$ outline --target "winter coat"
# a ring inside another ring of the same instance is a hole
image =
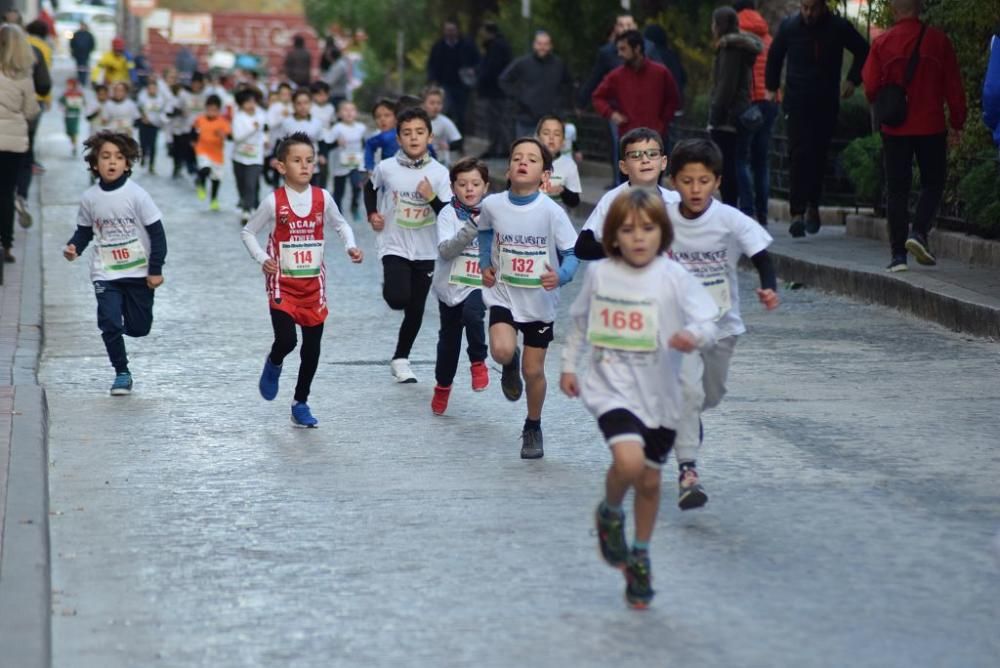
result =
[[[70,41],[69,47],[74,61],[80,66],[88,66],[90,57],[96,46],[95,40],[91,32],[87,30],[80,29],[75,32]]]
[[[709,127],[713,129],[734,132],[740,130],[739,117],[750,105],[752,70],[757,57],[762,49],[762,42],[756,37],[747,33],[730,33],[719,39],[713,66],[713,85],[710,98]]]
[[[478,92],[481,97],[491,99],[498,99],[503,98],[504,94],[499,84],[499,77],[512,60],[512,54],[509,44],[503,36],[499,34],[486,43],[484,57],[480,63],[478,75]]]
[[[617,47],[615,43],[609,43],[601,46],[598,51],[594,68],[589,78],[579,89],[577,101],[579,107],[584,109],[591,100],[593,93],[608,74],[616,68],[622,65],[622,60],[617,53]],[[656,45],[648,39],[644,39],[644,55],[652,61],[664,64]]]
[[[624,64],[611,71],[604,79],[592,95],[593,108],[603,117],[608,118],[617,110],[627,118],[626,122],[619,126],[619,133],[623,134],[637,127],[646,127],[656,130],[662,137],[666,137],[675,112],[680,107],[680,97],[676,83],[670,71],[664,66],[645,58],[637,70]]]
[[[284,73],[295,85],[300,87],[307,86],[311,83],[311,77],[312,57],[309,51],[304,48],[293,48],[286,56],[284,63]]]
[[[40,110],[31,76],[27,76],[17,79],[11,79],[0,71],[0,151],[18,153],[25,153],[28,149],[28,122],[39,115]]]
[[[992,37],[990,56],[984,81],[982,97],[983,119],[992,132],[994,141],[1000,148],[1000,32]]]
[[[746,9],[738,13],[740,31],[755,35],[762,42],[762,50],[755,60],[752,72],[751,101],[756,102],[766,99],[766,88],[765,83],[767,56],[772,40],[766,20],[756,10]]]
[[[427,76],[428,82],[433,82],[443,87],[456,87],[465,85],[462,76],[462,71],[474,68],[479,64],[480,56],[477,46],[470,40],[464,37],[460,37],[454,44],[450,44],[443,38],[439,39],[432,47],[427,63]]]
[[[538,58],[533,52],[514,60],[501,75],[499,81],[500,88],[516,102],[516,117],[519,122],[533,124],[542,116],[548,114],[558,114],[566,108],[572,83],[569,72],[564,62],[557,56],[550,54],[543,59]]]

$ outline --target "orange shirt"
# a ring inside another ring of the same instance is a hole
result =
[[[226,137],[231,134],[231,127],[229,121],[221,115],[211,119],[204,115],[202,115],[195,119],[193,126],[198,135],[198,139],[195,148],[196,155],[204,156],[217,164],[222,164],[224,160],[224,144]]]

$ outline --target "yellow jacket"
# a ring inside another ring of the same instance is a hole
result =
[[[52,67],[52,50],[48,43],[34,35],[29,34],[27,38],[30,44],[38,49],[43,56],[46,65],[51,75]],[[39,102],[50,103],[52,99],[51,93],[44,96],[35,95]]]
[[[119,82],[123,82],[131,84],[131,69],[134,68],[134,63],[128,60],[124,54],[118,54],[113,51],[108,51],[102,55],[94,67],[92,74],[92,79],[97,82],[102,82],[109,86]],[[103,70],[103,78],[101,75]]]

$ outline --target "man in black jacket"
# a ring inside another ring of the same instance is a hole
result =
[[[868,44],[849,21],[831,13],[824,0],[801,0],[800,12],[784,19],[769,49],[765,80],[769,100],[773,99],[780,85],[783,66],[787,58],[783,107],[786,117],[790,166],[790,210],[792,221],[789,231],[794,238],[817,233],[820,227],[819,208],[829,145],[837,124],[840,98],[850,98],[861,81],[861,71],[868,53]],[[844,49],[852,52],[853,60],[845,81],[840,84]]]
[[[81,22],[78,30],[74,32],[69,44],[71,54],[76,64],[77,70],[77,77],[80,85],[85,87],[88,83],[90,66],[89,65],[91,55],[94,50],[96,45],[94,37],[85,22]]]
[[[453,18],[445,21],[442,31],[442,37],[433,45],[427,61],[427,81],[438,85],[445,90],[444,112],[456,125],[461,133],[465,133],[465,120],[469,87],[475,84],[475,68],[479,64],[480,56],[477,46],[469,39],[461,35],[457,20]]]
[[[516,102],[515,129],[517,137],[534,136],[538,119],[547,114],[561,115],[569,105],[572,82],[568,69],[562,59],[552,53],[553,46],[551,35],[541,30],[535,33],[531,52],[514,60],[499,77],[500,88]]]
[[[504,156],[508,152],[509,136],[507,129],[505,95],[499,84],[499,77],[512,59],[512,53],[509,44],[495,23],[488,23],[483,26],[484,44],[484,55],[479,67],[478,78],[478,96],[486,103],[487,125],[487,136],[490,142],[486,152],[481,156],[485,159]]]

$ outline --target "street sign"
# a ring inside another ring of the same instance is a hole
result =
[[[212,44],[212,15],[207,13],[182,13],[174,12],[172,16],[170,41],[178,44],[207,45]]]

